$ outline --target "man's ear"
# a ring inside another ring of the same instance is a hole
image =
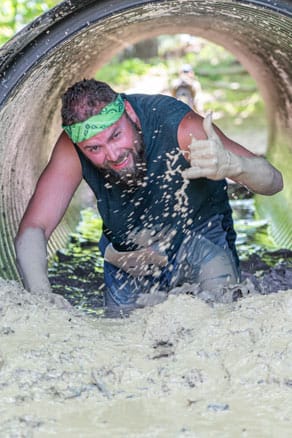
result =
[[[126,100],[124,101],[125,109],[126,111],[131,120],[140,127],[141,127],[139,119],[131,104]]]

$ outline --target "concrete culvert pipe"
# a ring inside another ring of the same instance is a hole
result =
[[[69,85],[85,77],[91,77],[98,69],[126,46],[157,35],[185,33],[201,37],[221,45],[235,55],[255,80],[265,103],[269,129],[268,155],[271,160],[284,174],[285,190],[272,198],[261,197],[258,210],[270,219],[275,240],[281,246],[292,248],[291,226],[292,222],[291,213],[292,197],[291,175],[292,101],[291,77],[292,67],[292,3],[287,0],[170,0],[164,1],[122,0],[101,1],[87,0],[67,0],[43,15],[21,31],[0,50],[1,59],[0,108],[1,132],[0,152],[1,156],[0,179],[1,192],[0,203],[0,276],[6,279],[17,278],[14,262],[13,240],[19,222],[39,176],[47,161],[54,143],[60,133],[61,126],[60,113],[60,96]],[[50,242],[50,251],[54,251],[63,241],[74,221],[74,208],[80,203],[78,196]]]

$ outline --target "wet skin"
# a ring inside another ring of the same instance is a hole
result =
[[[126,112],[125,112],[117,122],[94,136],[78,144],[78,146],[90,161],[98,168],[113,171],[117,173],[127,173],[131,174],[135,169],[137,152],[140,148],[142,143],[140,135],[135,125]]]

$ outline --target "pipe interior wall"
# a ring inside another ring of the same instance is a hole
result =
[[[263,214],[268,216],[273,224],[279,223],[279,209],[285,220],[285,231],[273,233],[280,246],[292,247],[291,236],[291,178],[287,158],[291,164],[292,98],[291,76],[292,68],[292,11],[291,2],[278,0],[171,0],[165,1],[121,0],[117,1],[69,0],[63,2],[30,24],[0,49],[0,119],[1,125],[0,148],[1,165],[0,174],[0,230],[1,234],[0,249],[0,276],[9,279],[17,278],[14,260],[13,239],[19,222],[39,176],[48,161],[52,148],[61,131],[60,108],[60,95],[73,83],[85,77],[92,77],[96,71],[116,54],[129,45],[158,35],[186,33],[204,38],[229,50],[242,64],[256,81],[265,104],[269,128],[268,156],[284,173],[285,190],[274,197],[272,202],[259,200]],[[75,197],[71,207],[50,241],[49,249],[51,253],[63,243],[68,232],[79,217],[76,212],[80,206],[82,196]],[[275,224],[274,230],[282,228]]]

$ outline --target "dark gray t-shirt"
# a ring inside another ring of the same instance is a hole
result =
[[[141,123],[147,166],[147,174],[143,186],[139,186],[134,190],[128,190],[117,184],[108,184],[104,177],[92,163],[83,155],[79,148],[76,148],[80,157],[83,171],[83,176],[95,194],[97,201],[98,210],[103,220],[103,228],[105,236],[111,241],[117,250],[127,251],[136,249],[132,242],[127,236],[134,230],[145,228],[158,230],[167,226],[176,232],[168,252],[169,258],[175,253],[188,230],[198,226],[216,214],[222,215],[222,227],[226,231],[229,247],[234,251],[235,235],[227,193],[227,184],[225,180],[213,181],[203,178],[191,180],[183,192],[182,189],[184,181],[180,171],[190,166],[181,153],[177,139],[177,131],[182,118],[190,111],[189,107],[180,101],[166,95],[122,94],[123,98],[129,101],[134,109]]]

